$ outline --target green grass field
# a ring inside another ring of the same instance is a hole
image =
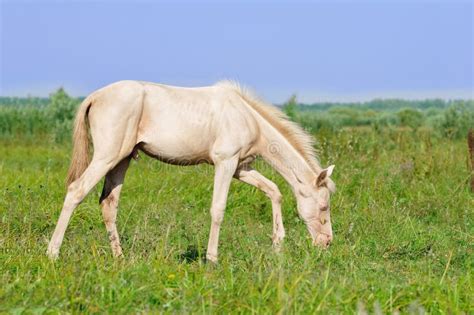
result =
[[[261,161],[255,166],[279,185],[284,196],[283,213],[287,234],[281,254],[274,253],[271,244],[271,205],[263,193],[236,181],[232,185],[220,239],[220,263],[216,266],[203,262],[210,223],[209,207],[211,199],[213,170],[210,166],[186,167],[168,166],[144,156],[138,161],[133,161],[126,178],[119,208],[118,225],[125,257],[116,260],[112,257],[98,202],[102,184],[98,185],[74,214],[63,244],[59,260],[52,262],[45,255],[47,244],[55,226],[65,193],[64,181],[69,162],[70,147],[44,139],[1,140],[0,146],[0,313],[26,314],[79,313],[189,313],[350,313],[367,311],[373,313],[473,313],[474,221],[474,196],[468,189],[467,149],[465,141],[437,138],[422,130],[415,134],[408,130],[386,129],[378,133],[369,129],[342,130],[329,135],[317,135],[323,165],[336,164],[334,179],[339,190],[332,198],[331,214],[335,238],[330,250],[322,251],[312,247],[304,224],[297,216],[294,199],[287,184]]]

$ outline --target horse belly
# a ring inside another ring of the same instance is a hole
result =
[[[171,164],[186,165],[190,165],[202,163],[211,163],[209,156],[209,148],[214,137],[210,131],[208,124],[204,121],[200,122],[195,117],[192,119],[187,119],[179,115],[168,114],[152,120],[150,125],[146,131],[142,132],[140,149],[146,153],[158,159]]]

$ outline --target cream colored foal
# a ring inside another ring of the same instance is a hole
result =
[[[106,227],[114,255],[119,256],[122,252],[116,225],[118,202],[125,174],[131,158],[140,150],[166,163],[192,165],[202,163],[215,165],[214,186],[211,210],[211,226],[206,259],[217,263],[219,230],[223,219],[230,184],[233,177],[261,189],[271,199],[273,216],[273,243],[277,249],[285,235],[281,212],[281,193],[275,184],[250,166],[256,156],[261,156],[284,177],[291,186],[296,197],[298,212],[305,223],[315,245],[328,246],[333,237],[330,218],[329,203],[330,193],[336,189],[330,177],[335,166],[321,169],[314,152],[312,138],[275,108],[257,99],[234,83],[225,81],[209,87],[191,88],[176,87],[146,82],[130,81],[121,81],[105,87],[89,95],[78,108],[74,132],[74,148],[68,178],[68,189],[58,222],[48,247],[48,255],[53,258],[57,257],[69,221],[74,210],[104,175],[105,182],[100,202]],[[87,121],[88,122],[94,150],[92,158],[89,164],[89,142]]]

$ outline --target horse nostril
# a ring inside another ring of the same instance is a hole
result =
[[[331,244],[333,240],[333,239],[332,235],[328,235],[327,238],[327,246],[331,245]]]
[[[332,235],[325,234],[321,232],[313,242],[313,244],[319,246],[324,249],[328,248],[332,241]]]
[[[328,206],[323,206],[323,208],[322,206],[320,210],[323,211],[327,211],[328,210]]]

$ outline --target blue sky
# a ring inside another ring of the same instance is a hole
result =
[[[223,78],[235,79],[255,89],[260,95],[273,102],[282,102],[294,92],[304,102],[328,100],[364,100],[377,97],[430,98],[473,98],[474,83],[473,78],[473,1],[317,1],[309,2],[287,1],[166,2],[158,1],[15,1],[1,0],[0,95],[47,95],[61,85],[74,96],[85,95],[109,83],[124,79],[135,79],[187,86],[209,85]]]

